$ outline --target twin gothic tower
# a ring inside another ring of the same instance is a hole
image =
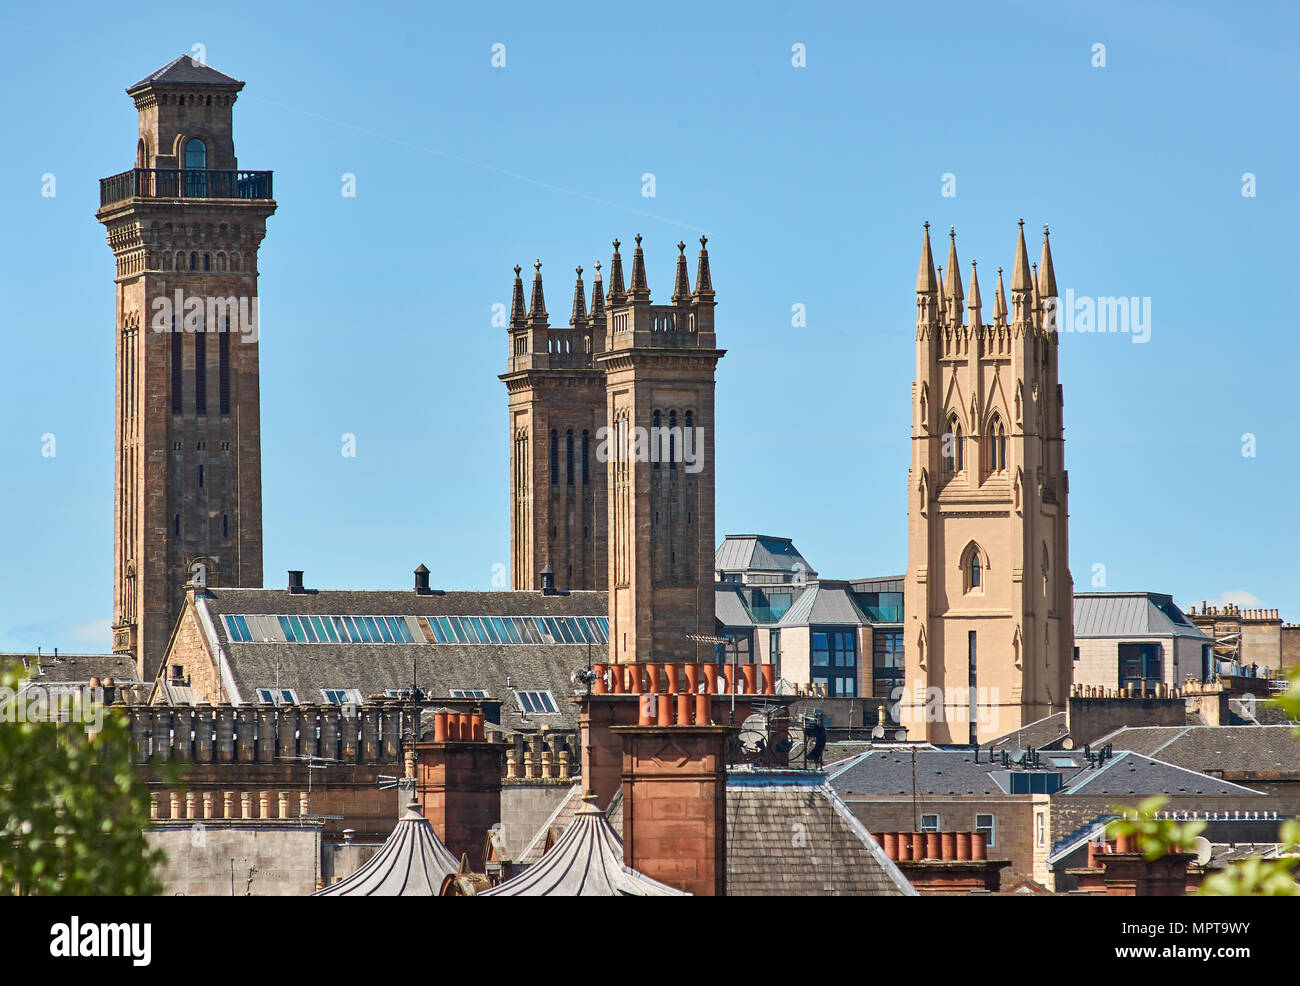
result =
[[[508,371],[500,376],[508,390],[510,446],[511,571],[513,589],[559,588],[610,591],[610,662],[711,660],[713,645],[695,638],[714,635],[714,373],[724,351],[716,348],[713,292],[705,237],[701,237],[694,288],[690,285],[685,243],[680,243],[671,305],[652,305],[639,234],[626,287],[619,241],[614,241],[607,292],[597,263],[589,307],[579,267],[568,327],[549,325],[538,261],[526,309],[520,268],[516,267],[509,326]]]
[[[908,477],[909,554],[904,603],[905,686],[899,713],[913,737],[953,743],[983,741],[1065,709],[1072,680],[1072,583],[1068,565],[1068,481],[1063,458],[1063,398],[1058,376],[1057,288],[1046,228],[1040,262],[1031,270],[1021,221],[1012,270],[1009,306],[999,267],[991,323],[985,323],[976,265],[971,263],[968,293],[964,296],[953,231],[945,269],[936,274],[927,222],[917,280],[916,377],[913,386],[912,456]]]

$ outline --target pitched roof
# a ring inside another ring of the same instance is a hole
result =
[[[729,896],[888,896],[916,896],[915,890],[820,772],[732,772],[727,783],[727,892]]]
[[[418,616],[606,616],[604,594],[592,592],[546,595],[539,592],[450,592],[427,595],[396,591],[356,592],[330,591],[292,593],[285,590],[213,588],[196,598],[196,608],[220,658],[228,701],[255,703],[259,688],[294,689],[300,702],[320,702],[322,689],[359,689],[364,696],[410,687],[414,665],[417,685],[433,697],[449,697],[452,689],[482,689],[501,703],[506,725],[518,714],[512,690],[551,690],[559,714],[534,719],[562,729],[577,727],[577,708],[567,699],[574,693],[570,674],[602,656],[603,647],[581,643],[527,644],[442,644],[418,639],[413,643],[341,643],[319,644],[231,640],[222,616],[232,614]]]
[[[1001,736],[981,744],[984,749],[992,750],[1022,748],[1045,749],[1068,735],[1067,729],[1068,725],[1066,712],[1062,711],[1027,724]]]
[[[592,804],[584,804],[578,808],[563,835],[546,855],[519,875],[485,892],[479,896],[687,896],[683,892],[647,877],[623,864],[623,846],[602,812]]]
[[[312,896],[439,896],[444,878],[459,871],[456,859],[438,838],[432,826],[419,810],[418,804],[412,801],[379,852],[349,877],[317,892]]]
[[[755,622],[746,605],[739,589],[730,584],[720,585],[715,588],[715,619],[725,627],[747,627],[754,626]]]
[[[1171,596],[1149,592],[1104,592],[1100,593],[1076,593],[1073,598],[1074,637],[1157,636],[1173,636],[1199,638],[1209,642],[1209,638],[1193,625],[1173,602]]]
[[[1262,792],[1126,750],[1118,753],[1099,768],[1083,772],[1070,781],[1062,795],[1102,795],[1145,797],[1158,794],[1177,795],[1227,795],[1262,796]]]
[[[1111,742],[1114,749],[1144,752],[1170,764],[1194,770],[1245,773],[1255,771],[1295,774],[1300,771],[1300,737],[1295,737],[1291,725],[1251,725],[1247,726],[1203,726],[1124,728],[1098,742]]]
[[[816,573],[801,554],[793,545],[791,539],[762,535],[727,535],[715,553],[715,569],[728,572],[745,571],[784,573],[800,573],[809,577],[815,577]]]
[[[149,86],[158,85],[213,86],[242,88],[244,83],[220,72],[195,59],[189,53],[181,55],[161,68],[130,86],[125,91],[129,94]]]
[[[913,776],[917,793],[925,795],[1004,795],[1008,793],[999,781],[1010,769],[984,755],[977,762],[969,749],[899,748],[875,748],[836,766],[829,778],[831,785],[843,795],[886,795],[909,794],[913,791]],[[1066,783],[1086,767],[1082,754],[1052,751],[1044,754],[1043,766],[1037,773],[1058,773]],[[1053,763],[1051,757],[1063,761],[1060,765]]]
[[[840,625],[863,626],[870,622],[857,604],[846,582],[819,581],[808,586],[793,603],[778,622],[779,627],[814,625]]]

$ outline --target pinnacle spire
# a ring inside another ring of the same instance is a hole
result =
[[[585,289],[582,278],[583,268],[580,266],[575,268],[577,276],[574,289],[573,304],[570,325],[575,328],[586,323],[587,317],[585,294]]]
[[[594,265],[594,269],[591,306],[590,316],[593,324],[599,325],[604,321],[605,313],[605,299],[603,293],[603,287],[601,275],[601,264],[598,260]]]
[[[544,322],[548,319],[544,300],[542,278],[540,271],[541,263],[538,259],[534,264],[535,272],[533,279],[529,314],[529,318],[536,322]]]
[[[620,306],[627,300],[627,293],[624,286],[622,263],[621,256],[619,252],[620,241],[616,238],[612,244],[614,249],[610,267],[611,272],[609,290],[607,296],[607,300],[610,306]]]
[[[515,277],[513,283],[510,322],[512,327],[520,325],[526,317],[523,286],[521,276],[521,267],[517,264],[514,268]]]
[[[1050,231],[1045,223],[1042,251],[1039,268],[1039,292],[1042,299],[1054,298],[1058,295],[1049,242]]]
[[[969,296],[967,306],[971,313],[969,321],[971,326],[978,326],[982,324],[982,302],[976,268],[976,261],[971,262],[972,271],[970,279]]]
[[[1023,229],[1024,220],[1020,218],[1017,246],[1014,260],[1011,290],[1014,292],[1029,291],[1031,287],[1031,275]]]
[[[709,258],[707,251],[707,236],[702,235],[699,240],[701,248],[698,256],[696,278],[693,297],[696,302],[712,302],[715,295],[712,285]]]
[[[675,304],[687,304],[690,300],[690,289],[687,262],[684,253],[686,245],[680,240],[677,246],[680,252],[676,262],[676,272],[674,290],[670,300]]]
[[[950,248],[947,263],[947,281],[943,292],[947,298],[956,302],[957,314],[960,319],[960,309],[963,298],[962,287],[960,281],[960,269],[955,246],[955,227],[950,227]]]
[[[1006,324],[1008,309],[1003,283],[1003,269],[999,266],[994,305],[994,325],[1001,326]]]
[[[917,278],[916,290],[917,294],[927,294],[936,293],[938,289],[935,273],[929,233],[930,225],[927,220],[924,224],[923,245]]]
[[[644,254],[641,244],[642,236],[638,233],[635,237],[636,246],[634,251],[631,281],[628,294],[633,300],[648,301],[650,296],[645,267]]]

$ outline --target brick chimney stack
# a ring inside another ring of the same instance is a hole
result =
[[[628,866],[652,878],[698,896],[724,896],[726,892],[726,750],[734,728],[708,725],[614,726],[611,731],[623,740],[622,770],[624,861]]]
[[[466,854],[474,871],[484,870],[487,832],[501,818],[500,803],[504,744],[486,741],[483,715],[440,711],[434,714],[434,741],[415,743],[417,798],[424,816],[432,825],[439,838],[457,859]]]

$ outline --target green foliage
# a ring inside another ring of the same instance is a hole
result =
[[[1200,895],[1215,896],[1300,896],[1300,887],[1294,879],[1294,869],[1300,861],[1300,857],[1293,857],[1268,860],[1255,858],[1235,862],[1221,872],[1206,878],[1199,890]],[[1300,851],[1300,821],[1292,819],[1284,823],[1281,830],[1281,839],[1285,851]]]
[[[1133,836],[1139,849],[1148,860],[1155,860],[1168,853],[1195,852],[1194,841],[1207,825],[1202,821],[1179,823],[1170,819],[1159,819],[1154,816],[1166,804],[1167,798],[1157,796],[1144,800],[1136,808],[1126,807],[1112,808],[1122,817],[1109,824],[1106,837]]]
[[[1288,690],[1273,700],[1273,703],[1282,708],[1291,720],[1300,721],[1300,668],[1289,672],[1290,683]]]
[[[146,786],[132,771],[132,746],[127,718],[120,711],[104,708],[102,729],[91,734],[80,723],[24,722],[7,715],[0,727],[0,889],[13,894],[68,895],[151,895],[161,891],[153,870],[164,859],[160,850],[150,850],[142,831],[148,826],[148,795]],[[25,678],[20,666],[0,670],[0,695],[16,696]]]

